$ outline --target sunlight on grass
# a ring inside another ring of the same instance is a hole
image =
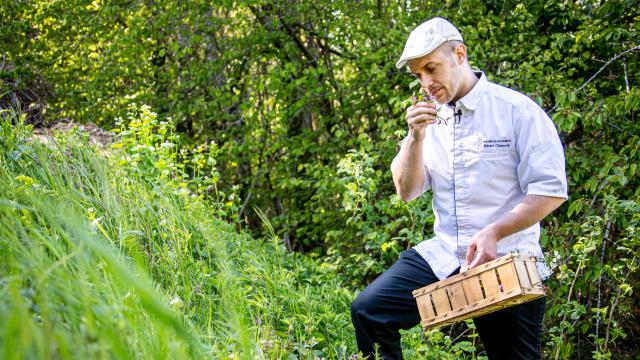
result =
[[[345,358],[355,352],[350,326],[349,305],[354,294],[340,286],[339,277],[324,270],[315,262],[287,252],[275,235],[265,241],[250,239],[214,217],[215,209],[204,200],[186,192],[177,192],[160,179],[152,181],[125,165],[118,165],[118,155],[107,159],[75,133],[59,135],[54,142],[43,144],[32,139],[29,128],[21,123],[18,112],[5,114],[0,135],[0,239],[3,250],[0,254],[0,340],[4,358],[210,358],[286,358],[290,355],[306,358],[322,357]]]

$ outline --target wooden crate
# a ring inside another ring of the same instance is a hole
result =
[[[536,266],[536,257],[517,254],[509,254],[443,280],[413,291],[413,295],[416,300],[421,318],[421,324],[425,330],[490,313],[511,306],[542,297],[546,294]]]

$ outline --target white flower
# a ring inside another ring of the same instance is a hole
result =
[[[175,296],[170,302],[169,304],[177,308],[181,308],[183,305],[183,301],[179,298],[181,297]]]

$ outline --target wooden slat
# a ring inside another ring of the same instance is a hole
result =
[[[413,293],[414,297],[427,292],[431,292],[438,288],[440,288],[473,276],[477,275],[488,269],[493,268],[500,265],[505,263],[512,262],[516,256],[522,256],[520,255],[509,254],[478,266],[471,269],[464,273],[457,274],[448,278],[418,289],[414,290]]]
[[[470,305],[478,302],[484,299],[480,285],[479,276],[473,276],[462,281],[462,286],[464,290],[467,300]]]
[[[536,265],[536,261],[525,261],[525,264],[528,271],[529,277],[533,286],[534,286],[541,282]]]
[[[460,282],[448,286],[447,289],[451,305],[453,310],[459,309],[467,304],[465,296],[464,291]]]
[[[432,294],[432,300],[434,304],[436,311],[436,316],[441,316],[451,311],[451,309],[446,291],[443,287],[435,290]]]
[[[435,318],[422,321],[423,326],[427,326],[431,327],[435,324],[441,325],[447,323],[449,323],[457,319],[464,319],[476,316],[476,314],[484,312],[487,307],[493,306],[496,304],[508,303],[514,299],[514,297],[522,297],[516,292],[511,292],[509,293],[502,293],[493,297],[485,299],[474,305],[469,305],[451,312],[442,316],[436,316]]]
[[[422,319],[430,319],[435,317],[435,313],[434,313],[430,294],[426,294],[417,298],[416,299],[417,303],[419,312]]]
[[[496,275],[494,271],[487,271],[480,274],[480,279],[481,279],[486,299],[487,298],[499,294],[500,292]]]
[[[513,263],[507,263],[509,264],[502,265],[497,268],[498,275],[499,275],[502,286],[502,291],[505,292],[520,288],[520,286],[515,269]]]
[[[442,317],[438,316],[433,319],[426,319],[421,322],[425,330],[434,328],[459,321],[484,315],[501,309],[507,307],[515,305],[542,297],[544,293],[522,295],[516,291],[506,292],[484,300],[473,306],[467,306],[461,309],[449,313]]]
[[[526,267],[526,266],[522,260],[515,260],[514,265],[516,269],[516,272],[518,276],[520,284],[521,287],[525,289],[529,289],[532,287]]]

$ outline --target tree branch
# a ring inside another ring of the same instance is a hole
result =
[[[258,172],[253,178],[243,204],[239,212],[237,218],[239,222],[241,220],[244,213],[246,207],[252,195],[252,192],[256,184],[257,180],[260,176],[262,171],[258,171]]]
[[[625,56],[623,60],[623,66],[625,78],[625,82],[627,94],[628,93],[630,92],[630,85],[628,73],[627,68],[627,57]]]
[[[581,90],[594,79],[609,65],[616,60],[627,53],[635,51],[640,50],[640,45],[631,48],[618,54],[605,63],[598,71],[581,86],[574,92],[578,92]]]
[[[282,24],[285,29],[287,33],[293,40],[296,45],[299,49],[305,56],[306,58],[314,64],[314,67],[317,67],[317,57],[313,56],[296,35],[294,30],[285,22],[283,18],[279,18],[280,23]]]

